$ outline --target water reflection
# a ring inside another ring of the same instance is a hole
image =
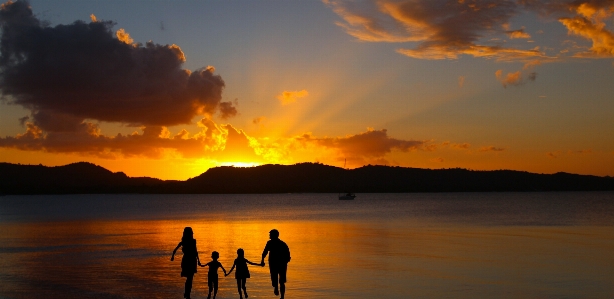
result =
[[[443,209],[446,204],[445,200],[420,206],[414,201],[407,201],[411,206],[387,202],[378,206],[379,212],[387,212],[388,219],[336,217],[267,218],[254,212],[248,217],[223,217],[223,210],[213,211],[219,218],[203,212],[200,217],[141,220],[111,219],[37,222],[33,221],[0,222],[0,298],[27,298],[42,294],[47,298],[176,298],[183,293],[184,278],[180,277],[180,262],[169,262],[170,254],[186,226],[192,227],[204,263],[214,250],[220,253],[219,261],[228,268],[236,257],[236,248],[243,248],[248,260],[259,261],[270,230],[276,227],[292,251],[292,259],[288,266],[287,298],[597,298],[607,298],[613,293],[614,261],[614,226],[585,224],[575,225],[484,225],[478,220],[464,222],[453,216],[442,222],[443,216],[413,217],[420,210]],[[274,298],[267,267],[250,266],[249,298]],[[237,298],[236,281],[233,276],[220,276],[218,298]],[[195,274],[192,298],[206,298],[208,292],[206,269]],[[281,214],[306,215],[318,211],[311,206],[297,207],[286,203]],[[549,210],[543,213],[533,210],[527,214],[543,219],[554,216]],[[576,212],[575,219],[591,218],[600,211]],[[592,220],[602,224],[611,220],[601,218]],[[484,213],[483,219],[492,219],[493,214]],[[328,208],[328,215],[342,212]],[[448,210],[468,209],[449,206]],[[357,215],[361,214],[364,208],[357,208]],[[553,219],[559,224],[567,220]]]

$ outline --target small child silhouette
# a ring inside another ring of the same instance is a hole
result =
[[[211,294],[213,290],[213,299],[215,299],[218,289],[218,274],[217,272],[220,267],[223,271],[226,276],[226,271],[222,265],[218,260],[220,254],[216,251],[213,251],[211,255],[212,260],[204,265],[201,265],[201,267],[209,266],[208,279],[208,289],[209,287],[208,299],[211,299]]]
[[[237,257],[234,261],[234,263],[232,267],[226,275],[227,277],[236,267],[235,276],[237,282],[237,286],[238,292],[240,296],[240,299],[243,299],[241,290],[243,290],[243,293],[246,299],[248,295],[246,291],[246,279],[251,277],[249,271],[247,264],[255,265],[259,265],[261,264],[254,263],[244,258],[244,251],[241,247],[237,251]]]

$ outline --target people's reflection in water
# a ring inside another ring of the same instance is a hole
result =
[[[291,258],[289,248],[286,243],[279,239],[279,233],[275,228],[269,232],[270,240],[267,242],[263,251],[260,265],[264,267],[264,259],[268,253],[269,255],[269,266],[272,284],[274,288],[274,295],[281,295],[280,298],[283,299],[285,294],[285,289],[287,266]]]
[[[249,298],[246,289],[246,279],[251,277],[249,271],[247,264],[255,265],[259,265],[261,264],[254,263],[244,258],[244,251],[241,247],[237,251],[237,257],[234,261],[233,265],[226,276],[230,274],[236,266],[235,277],[237,281],[237,286],[238,292],[240,296],[240,299],[242,299],[242,289],[245,298]]]
[[[181,241],[173,251],[171,258],[173,262],[176,251],[181,247],[183,253],[183,257],[181,261],[181,277],[186,277],[184,296],[184,298],[189,299],[191,292],[193,279],[194,275],[197,271],[197,264],[201,265],[198,254],[197,246],[196,245],[196,241],[193,237],[193,231],[191,227],[185,227],[183,232],[183,236]]]
[[[208,299],[211,299],[212,290],[213,292],[213,299],[215,299],[217,294],[218,288],[218,269],[221,268],[226,276],[228,274],[222,265],[218,260],[219,258],[219,254],[217,251],[213,251],[211,256],[212,260],[206,264],[200,266],[202,267],[209,266],[208,279],[208,289],[209,287]]]

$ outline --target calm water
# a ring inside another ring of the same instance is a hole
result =
[[[248,259],[258,263],[270,229],[277,228],[283,240],[290,246],[292,257],[288,272],[287,298],[610,298],[614,292],[614,192],[580,192],[572,193],[359,194],[355,201],[338,201],[335,194],[225,195],[83,195],[61,196],[0,196],[0,298],[182,298],[184,280],[180,275],[180,254],[174,262],[170,261],[171,252],[180,240],[184,226],[193,226],[201,260],[205,263],[214,249],[220,253],[220,262],[229,270],[240,246]],[[250,298],[274,298],[267,268],[249,266],[253,277],[246,282]],[[224,278],[222,274],[218,298],[238,298],[234,275]],[[200,268],[194,279],[193,298],[207,298],[206,268]]]

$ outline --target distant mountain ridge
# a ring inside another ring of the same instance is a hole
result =
[[[131,178],[120,172],[114,173],[102,167],[87,162],[80,162],[63,166],[22,165],[6,163],[0,163],[0,194],[74,194],[97,193],[288,193],[331,193],[346,192],[369,193],[422,192],[492,192],[515,191],[597,191],[614,190],[614,178],[564,173],[548,174],[539,174],[513,170],[476,171],[461,169],[427,169],[368,165],[352,170],[316,163],[301,163],[293,165],[264,165],[248,168],[239,168],[226,166],[211,168],[199,176],[183,181],[167,181],[151,178]]]
[[[150,178],[130,178],[122,172],[114,173],[100,166],[85,162],[80,162],[61,166],[49,167],[41,165],[24,165],[5,163],[0,163],[0,194],[69,194],[92,193],[126,193],[139,192],[144,187],[164,183],[162,180]]]

